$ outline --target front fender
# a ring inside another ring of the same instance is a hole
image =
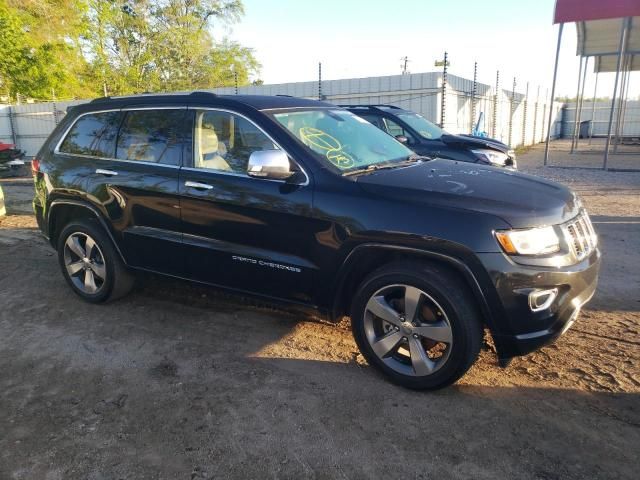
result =
[[[404,246],[373,243],[366,243],[357,246],[350,252],[339,269],[336,279],[331,312],[331,318],[335,321],[343,314],[342,301],[349,274],[362,259],[380,252],[391,252],[437,262],[445,264],[460,274],[469,288],[477,302],[486,324],[494,335],[500,334],[500,319],[504,317],[505,313],[502,308],[491,280],[479,261],[474,255],[470,254],[463,258],[446,253]]]

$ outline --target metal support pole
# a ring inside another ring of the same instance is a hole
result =
[[[623,126],[626,101],[626,95],[628,92],[628,74],[631,73],[627,70],[630,66],[631,56],[626,56],[625,60],[623,63],[623,75],[621,83],[620,99],[618,105],[616,124],[616,128],[614,138],[615,139],[613,147],[614,153],[617,153],[618,147],[622,140],[621,138],[622,134],[621,127]]]
[[[446,96],[447,75],[448,55],[446,50],[444,53],[444,60],[442,82],[442,91],[441,106],[441,110],[440,127],[444,128],[445,124]]]
[[[17,145],[17,131],[14,119],[14,115],[13,106],[9,105],[8,110],[8,115],[10,127],[10,131],[13,144]]]
[[[547,117],[548,100],[549,96],[549,91],[547,87],[545,94],[545,100],[543,104],[543,110],[542,119],[543,121],[541,131],[541,137],[540,142],[544,141],[546,137],[545,129],[545,125],[544,121]]]
[[[597,94],[597,89],[599,73],[597,70],[596,73],[593,98],[592,104],[591,123],[591,128],[589,134],[589,146],[591,143],[591,141],[595,127],[595,110]],[[594,62],[595,64],[595,59]]]
[[[235,94],[238,95],[238,76],[237,72],[234,72],[234,76],[235,90]]]
[[[628,64],[628,68],[626,86],[624,96],[623,108],[622,110],[621,119],[620,136],[621,136],[620,143],[624,135],[624,131],[626,115],[626,112],[628,104],[628,97],[630,81],[631,69],[632,56],[631,55]]]
[[[605,148],[603,163],[603,169],[607,171],[607,166],[609,153],[609,149],[611,141],[612,126],[617,93],[618,83],[622,61],[624,54],[624,48],[628,30],[631,19],[630,17],[626,17],[622,22],[619,45],[615,80],[610,112]]]
[[[589,57],[585,57],[585,62],[582,83],[579,100],[579,102],[577,105],[577,128],[578,126],[577,134],[575,137],[575,149],[577,149],[579,144],[580,132],[581,119],[583,107],[585,86],[588,69]]]
[[[495,138],[497,131],[497,114],[498,104],[499,82],[499,70],[496,73],[496,84],[493,104],[492,121],[492,137]]]
[[[320,61],[318,64],[318,99],[322,101],[322,64]]]
[[[555,91],[559,58],[562,34],[564,25],[564,23],[560,23],[559,27],[557,45],[552,85],[551,96],[551,107],[549,111],[545,150],[544,157],[544,165],[546,166],[548,163],[549,146],[551,130],[552,119],[553,111],[553,100],[555,95]]]
[[[578,128],[578,114],[580,97],[580,93],[581,83],[583,78],[583,74],[584,62],[585,57],[581,56],[580,55],[579,71],[577,87],[575,106],[574,115],[574,123],[572,137],[572,141],[571,146],[570,153],[574,153],[575,146],[576,140],[576,136]]]
[[[477,62],[474,62],[474,66],[473,85],[471,103],[471,114],[470,133],[473,133],[476,115],[476,108],[477,86]]]
[[[510,112],[508,136],[508,143],[509,147],[512,147],[513,120],[514,112],[514,103],[516,83],[516,79],[514,76],[512,91],[510,101]]]
[[[526,91],[523,106],[523,115],[522,138],[522,146],[524,146],[526,142],[526,136],[527,116],[528,102],[529,86],[529,82],[527,82],[526,87]]]

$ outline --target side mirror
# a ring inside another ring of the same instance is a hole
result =
[[[409,138],[403,135],[398,135],[394,137],[396,138],[395,139],[401,143],[406,145],[407,144],[409,143]]]
[[[247,168],[247,174],[253,177],[284,180],[291,177],[293,173],[290,168],[289,158],[285,152],[281,150],[265,150],[254,152],[250,155]]]

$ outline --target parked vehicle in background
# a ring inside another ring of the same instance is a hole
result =
[[[0,141],[0,176],[8,177],[19,176],[26,173],[24,167],[26,163],[22,160],[25,154],[22,150],[18,149],[14,144],[5,144]]]
[[[417,390],[439,388],[458,380],[476,360],[486,327],[490,330],[501,362],[536,349],[565,333],[595,291],[600,260],[597,238],[586,212],[576,195],[564,186],[509,170],[421,157],[362,118],[327,103],[289,97],[195,94],[149,95],[98,100],[71,108],[32,161],[36,194],[33,203],[38,225],[57,252],[62,275],[76,294],[94,304],[117,298],[131,290],[134,270],[147,270],[318,309],[334,320],[350,315],[354,337],[366,360],[398,383]]]
[[[483,164],[501,167],[517,168],[515,152],[510,147],[503,143],[493,139],[468,135],[456,135],[448,133],[438,126],[416,113],[391,105],[343,105],[342,107],[367,120],[371,123],[404,143],[415,152],[420,155],[449,159],[466,162]]]

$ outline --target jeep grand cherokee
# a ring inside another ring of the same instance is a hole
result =
[[[354,338],[366,359],[400,385],[418,389],[439,388],[458,380],[477,359],[485,327],[491,332],[501,364],[548,343],[566,331],[595,291],[600,260],[597,238],[587,214],[576,195],[564,186],[502,168],[420,157],[392,137],[352,113],[326,103],[289,97],[222,96],[196,91],[192,94],[152,95],[99,99],[70,109],[33,161],[36,193],[33,203],[39,226],[57,252],[62,274],[73,291],[88,302],[102,302],[120,297],[131,289],[134,270],[150,271],[316,308],[335,320],[350,315]]]

